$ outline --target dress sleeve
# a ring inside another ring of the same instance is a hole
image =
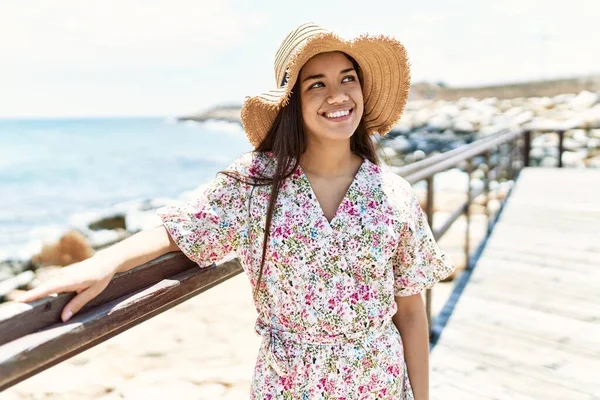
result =
[[[209,266],[213,263],[220,260],[228,254],[238,248],[240,240],[240,230],[244,227],[247,207],[245,206],[247,185],[219,172],[216,177],[207,187],[199,197],[182,206],[168,206],[158,209],[157,213],[167,231],[183,253],[190,259],[203,267]],[[228,169],[243,173],[238,162],[231,165]]]
[[[430,288],[439,281],[447,277],[454,271],[454,267],[446,254],[438,247],[424,213],[414,192],[409,188],[410,193],[405,221],[401,228],[399,244],[393,257],[394,283],[394,296],[407,296],[419,293],[426,289]]]

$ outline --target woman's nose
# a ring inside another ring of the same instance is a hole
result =
[[[330,90],[329,97],[327,98],[328,104],[333,104],[342,103],[348,100],[349,98],[347,94],[343,91],[337,88],[335,88]]]

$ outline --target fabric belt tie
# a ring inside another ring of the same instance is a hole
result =
[[[283,376],[288,375],[291,369],[290,358],[285,342],[292,342],[296,344],[314,344],[318,345],[329,344],[341,344],[359,341],[370,335],[377,337],[381,335],[391,320],[382,320],[371,324],[362,330],[335,335],[317,335],[273,329],[258,318],[255,325],[255,332],[263,337],[263,343],[266,343],[265,354],[266,360],[278,375]]]

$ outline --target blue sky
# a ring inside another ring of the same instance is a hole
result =
[[[158,115],[173,116],[198,111],[217,104],[243,101],[244,96],[257,94],[273,86],[273,57],[281,41],[290,30],[300,23],[313,21],[348,38],[365,32],[394,36],[406,45],[411,61],[413,81],[443,81],[449,84],[466,86],[600,73],[599,27],[600,3],[596,0],[526,0],[338,1],[175,0],[0,0],[0,117],[36,117]]]

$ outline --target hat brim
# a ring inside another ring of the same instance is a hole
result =
[[[343,39],[332,33],[325,33],[313,37],[289,60],[287,69],[288,79],[284,86],[253,97],[248,97],[242,106],[241,115],[242,124],[251,144],[256,147],[264,138],[272,126],[281,108],[287,105],[292,89],[296,82],[302,66],[315,55],[326,52],[339,51],[344,52],[356,60],[362,71],[362,85],[364,104],[363,122],[369,134],[378,133],[384,136],[397,123],[401,116],[407,101],[410,88],[410,67],[404,46],[395,39],[384,36],[373,36],[365,35],[349,41]]]

